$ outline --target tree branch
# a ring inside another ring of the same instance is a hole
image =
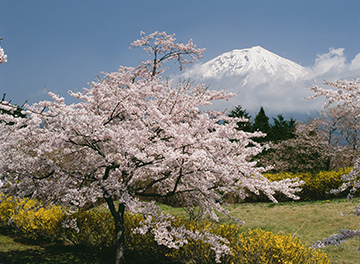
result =
[[[41,177],[31,176],[35,179],[40,180],[48,178],[52,176],[55,172],[55,170],[51,171],[50,173],[45,176]]]

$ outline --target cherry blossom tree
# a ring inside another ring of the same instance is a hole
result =
[[[273,171],[283,171],[293,172],[314,171],[326,169],[326,163],[330,156],[327,147],[326,137],[322,131],[317,130],[317,126],[314,126],[312,122],[308,124],[304,124],[298,123],[296,126],[295,137],[290,139],[279,141],[281,142],[270,142],[269,144],[270,148],[265,155],[261,155],[259,158],[259,164],[273,164]]]
[[[173,197],[182,201],[184,205],[197,206],[213,218],[217,218],[215,210],[228,215],[227,211],[221,207],[222,194],[232,193],[244,199],[248,190],[257,194],[262,192],[275,202],[274,193],[279,191],[294,199],[301,183],[294,180],[271,182],[261,175],[267,168],[257,166],[251,158],[261,152],[263,148],[252,139],[263,136],[262,132],[250,133],[236,130],[238,119],[226,117],[225,113],[216,111],[200,112],[199,107],[211,104],[215,100],[228,99],[234,95],[220,91],[211,91],[201,84],[194,86],[190,83],[182,82],[176,85],[162,78],[164,70],[163,64],[170,60],[176,60],[182,69],[184,64],[200,59],[203,50],[196,48],[191,39],[187,44],[177,43],[174,35],[169,35],[164,32],[155,32],[149,35],[141,34],[141,39],[132,43],[132,47],[141,47],[153,57],[136,68],[121,66],[117,72],[105,73],[103,78],[93,82],[91,87],[81,92],[68,92],[79,100],[73,104],[66,104],[63,97],[50,93],[52,100],[25,106],[27,118],[6,117],[15,124],[9,127],[0,122],[0,176],[9,183],[4,191],[12,195],[32,197],[74,208],[88,207],[101,201],[105,201],[115,221],[116,243],[116,263],[124,263],[124,211],[143,213],[144,219],[141,226],[133,231],[141,233],[152,232],[157,242],[171,248],[177,248],[188,242],[188,238],[199,239],[211,244],[216,254],[216,262],[220,261],[221,256],[230,252],[225,239],[203,232],[194,232],[170,225],[174,218],[163,213],[150,199]]]
[[[324,110],[319,118],[312,119],[305,123],[297,123],[293,138],[269,143],[270,149],[266,154],[259,157],[259,164],[272,164],[275,171],[290,171],[288,172],[311,171],[332,170],[351,166],[353,162],[354,149],[343,142],[341,133],[338,132],[337,121],[339,118],[330,114],[332,113]]]
[[[355,79],[352,81],[346,81],[326,82],[324,84],[330,86],[330,89],[325,89],[314,85],[311,89],[315,94],[308,99],[312,99],[323,96],[328,100],[323,107],[328,108],[333,106],[339,117],[346,116],[346,124],[349,124],[348,120],[350,116],[350,124],[354,126],[354,131],[357,131],[359,127],[359,123],[357,121],[360,115],[360,79]],[[352,199],[353,195],[360,189],[360,164],[359,166],[360,157],[358,157],[353,169],[348,175],[344,175],[342,179],[344,184],[337,189],[331,191],[334,193],[338,193],[350,189],[348,199]],[[311,246],[319,248],[329,245],[339,245],[343,242],[349,239],[357,236],[360,237],[360,230],[352,230],[344,229],[339,231],[339,234],[335,234],[321,241],[316,242]],[[348,136],[354,140],[347,141],[352,144],[355,143],[352,148],[357,148],[356,141],[357,143],[357,136]],[[355,207],[353,214],[360,216],[360,207]]]

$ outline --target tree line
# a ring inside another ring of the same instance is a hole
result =
[[[360,152],[360,115],[355,108],[351,108],[345,105],[337,105],[326,108],[319,112],[317,116],[304,122],[298,122],[293,118],[286,121],[281,113],[270,122],[262,106],[253,120],[247,111],[240,106],[237,106],[230,111],[228,116],[235,118],[243,118],[243,120],[237,122],[237,129],[249,132],[260,131],[266,133],[265,137],[253,139],[262,144],[268,144],[270,148],[256,156],[259,165],[263,166],[272,165],[274,171],[303,172],[312,172],[336,170],[340,168],[346,168],[353,165]]]
[[[296,121],[293,117],[286,121],[282,114],[278,114],[276,118],[272,118],[272,123],[269,122],[270,118],[267,116],[263,107],[259,107],[261,108],[252,121],[249,113],[239,105],[234,108],[230,111],[228,115],[229,117],[242,118],[245,120],[241,121],[237,121],[237,129],[242,130],[248,132],[253,132],[260,131],[266,134],[267,136],[255,139],[255,141],[260,142],[277,142],[295,137]]]

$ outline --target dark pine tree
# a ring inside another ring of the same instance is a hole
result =
[[[261,107],[259,111],[255,117],[254,122],[252,126],[252,131],[260,131],[267,134],[267,136],[262,138],[257,138],[256,141],[259,142],[264,142],[270,140],[268,139],[270,130],[269,117],[267,116],[263,107]]]
[[[237,118],[243,118],[248,120],[246,121],[241,121],[237,122],[238,130],[242,130],[247,132],[251,132],[251,124],[250,119],[251,117],[248,112],[239,105],[240,106],[237,106],[229,112],[228,116],[230,117]]]
[[[293,117],[289,120],[285,120],[282,114],[278,114],[276,118],[273,118],[273,123],[270,127],[270,131],[268,136],[268,140],[276,143],[280,141],[290,139],[295,137],[296,123],[296,121]]]

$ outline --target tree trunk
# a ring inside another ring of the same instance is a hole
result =
[[[125,253],[125,245],[124,226],[124,219],[125,205],[123,204],[119,204],[118,213],[118,217],[117,221],[115,218],[115,223],[116,243],[116,251],[115,264],[124,264],[125,262],[124,251]]]
[[[124,222],[125,204],[121,203],[119,203],[118,210],[116,210],[113,199],[108,197],[106,198],[104,197],[109,207],[111,213],[115,221],[115,227],[116,243],[116,247],[115,264],[124,264],[125,262],[124,251],[125,253],[125,245],[124,226]]]

